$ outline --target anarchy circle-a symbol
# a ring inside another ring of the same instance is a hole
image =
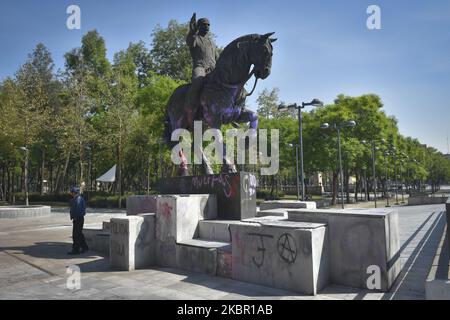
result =
[[[279,237],[277,247],[278,248],[278,252],[282,260],[290,264],[294,263],[296,259],[297,255],[297,247],[295,241],[295,240],[292,236],[292,235],[286,233],[282,235]]]

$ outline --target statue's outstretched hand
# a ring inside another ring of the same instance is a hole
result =
[[[196,23],[197,21],[196,17],[196,13],[194,13],[191,19],[190,24],[190,29],[192,32],[196,32],[197,27]]]

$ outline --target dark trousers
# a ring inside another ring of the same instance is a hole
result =
[[[81,249],[85,250],[88,249],[84,236],[82,232],[84,224],[84,218],[77,218],[73,220],[73,230],[72,235],[73,241],[73,245],[72,247],[73,251],[78,251]]]

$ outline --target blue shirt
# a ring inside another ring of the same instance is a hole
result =
[[[86,213],[86,208],[85,201],[81,195],[77,195],[71,200],[70,207],[70,215],[71,219],[84,217]]]

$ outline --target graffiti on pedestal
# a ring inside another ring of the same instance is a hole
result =
[[[167,203],[162,203],[160,206],[160,211],[163,215],[168,217],[171,216],[173,207],[171,206]]]
[[[243,187],[244,191],[248,196],[249,197],[253,197],[256,193],[257,181],[255,176],[251,174],[250,174],[243,177]]]
[[[297,247],[295,241],[295,240],[292,235],[286,233],[282,235],[281,235],[278,240],[277,247],[280,258],[287,263],[290,264],[294,263],[296,259],[297,255]]]
[[[279,256],[281,260],[288,264],[293,264],[296,260],[298,251],[295,239],[291,234],[285,233],[280,236],[276,242],[277,251]],[[246,236],[257,237],[259,243],[257,244],[256,249],[256,254],[252,258],[252,262],[257,268],[261,268],[264,264],[266,256],[268,252],[270,256],[270,251],[271,245],[275,244],[275,243],[267,240],[268,239],[272,239],[275,237],[272,235],[257,233],[248,233]]]
[[[217,199],[217,214],[220,219],[229,220],[238,220],[255,217],[256,213],[256,187],[257,183],[256,178],[253,174],[245,173],[224,173],[215,175],[193,176],[189,176],[173,178],[168,178],[161,181],[159,187],[161,194],[165,195],[182,194],[214,194]]]
[[[194,190],[203,190],[204,187],[208,187],[213,191],[216,185],[220,186],[225,196],[228,198],[232,195],[233,191],[232,189],[232,185],[230,181],[231,179],[230,175],[226,174],[222,174],[218,175],[196,176],[192,177],[192,186]]]
[[[248,235],[250,236],[259,237],[260,242],[260,246],[257,247],[258,256],[257,257],[253,256],[252,259],[253,262],[257,268],[261,268],[264,264],[266,248],[264,243],[264,239],[267,238],[272,239],[273,237],[274,236],[270,235],[255,233],[249,233]]]
[[[136,245],[139,249],[143,249],[147,246],[150,245],[152,240],[148,235],[151,234],[150,225],[150,223],[146,220],[145,219],[140,227],[140,228],[138,236],[137,235]],[[148,238],[150,239],[145,239]]]
[[[111,247],[111,251],[112,255],[124,256],[125,254],[125,248],[123,243],[120,243],[114,240],[111,240],[110,243]]]

